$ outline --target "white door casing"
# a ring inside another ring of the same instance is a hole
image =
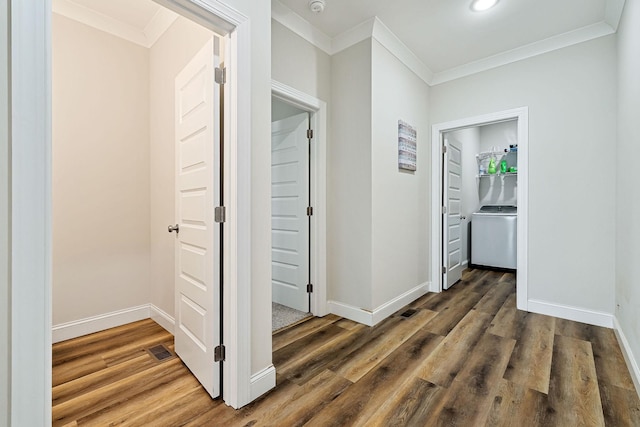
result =
[[[461,279],[462,271],[461,221],[462,171],[462,146],[460,142],[455,139],[450,140],[445,136],[444,138],[446,150],[444,156],[445,173],[444,174],[444,187],[443,187],[446,212],[443,216],[445,236],[444,240],[444,258],[446,269],[443,280],[444,289],[448,289],[454,284]]]
[[[219,106],[220,98],[219,87],[214,81],[215,68],[219,63],[220,38],[214,35],[177,76],[175,85],[176,185],[176,220],[179,227],[175,244],[175,350],[178,355],[212,397],[218,397],[220,390],[220,362],[214,362],[214,349],[220,342],[220,306],[219,271],[220,266],[219,239],[219,227],[214,221],[214,209],[219,198],[220,161],[218,156],[220,139]]]
[[[272,123],[272,167],[272,293],[273,301],[304,312],[309,312],[309,298],[306,288],[309,278],[309,221],[306,210],[309,205],[309,142],[307,138],[307,131],[309,124],[309,116],[306,112]]]

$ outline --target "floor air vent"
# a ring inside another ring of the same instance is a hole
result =
[[[174,355],[168,348],[163,345],[158,345],[145,349],[155,360],[160,361],[164,361],[170,359],[174,357]]]
[[[418,311],[414,309],[408,309],[402,313],[401,316],[402,317],[407,318],[412,316]]]

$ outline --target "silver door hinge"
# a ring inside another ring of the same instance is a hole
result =
[[[214,208],[214,219],[216,223],[222,223],[226,222],[226,208],[223,206],[219,206]]]
[[[313,214],[313,207],[309,206],[308,208],[307,206],[306,212],[307,216],[312,216]]]
[[[313,291],[313,285],[311,284],[307,284],[307,289],[306,287],[307,293],[312,293]]]
[[[446,206],[442,206],[442,213],[445,214],[447,213],[447,209]]]
[[[446,274],[447,273],[447,269],[446,266],[443,266],[442,269],[443,274]]]
[[[214,77],[215,83],[220,84],[225,84],[226,82],[226,68],[215,67],[215,75]]]
[[[224,345],[220,345],[215,347],[214,352],[214,362],[218,362],[226,360],[225,359],[226,353]]]
[[[312,139],[313,137],[313,131],[312,129],[308,129],[307,132],[307,137],[308,139]]]
[[[448,146],[444,145],[443,144],[442,149],[443,154],[446,154],[447,152],[447,147]]]

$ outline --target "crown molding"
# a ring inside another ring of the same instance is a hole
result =
[[[508,51],[472,62],[464,65],[436,73],[430,83],[432,86],[495,68],[529,58],[563,48],[611,34],[615,32],[612,27],[602,22],[562,34]]]
[[[605,17],[604,22],[611,26],[613,28],[614,32],[617,31],[621,18],[625,4],[625,0],[607,0],[606,3],[605,13]]]
[[[319,30],[310,23],[277,0],[272,0],[272,19],[274,19],[298,35],[331,56],[334,52],[332,50],[332,42],[331,38]]]
[[[331,53],[332,55],[340,52],[362,41],[372,37],[376,20],[378,18],[373,17],[336,36],[332,40],[332,46]]]
[[[430,85],[435,74],[384,24],[376,17],[374,21],[372,36],[375,39],[415,74],[426,83]]]
[[[52,5],[53,12],[134,43],[149,49],[162,35],[179,16],[175,13],[164,8],[159,9],[146,27],[142,30],[78,4],[70,0],[53,0]]]
[[[431,70],[378,18],[374,17],[337,36],[332,39],[279,1],[272,0],[272,18],[329,55],[335,54],[371,37],[379,42],[421,79],[431,86],[443,83],[563,48],[615,33],[618,27],[626,0],[607,0],[604,21],[561,34],[520,47],[436,73]]]
[[[154,16],[144,28],[143,32],[148,42],[147,48],[149,48],[155,44],[158,40],[169,28],[177,19],[179,15],[172,11],[164,7],[160,7]]]

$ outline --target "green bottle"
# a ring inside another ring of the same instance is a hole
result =
[[[500,171],[502,174],[507,173],[507,164],[506,160],[502,160],[500,164]]]
[[[492,157],[489,162],[488,169],[488,173],[491,174],[496,174],[496,168],[495,159]]]

